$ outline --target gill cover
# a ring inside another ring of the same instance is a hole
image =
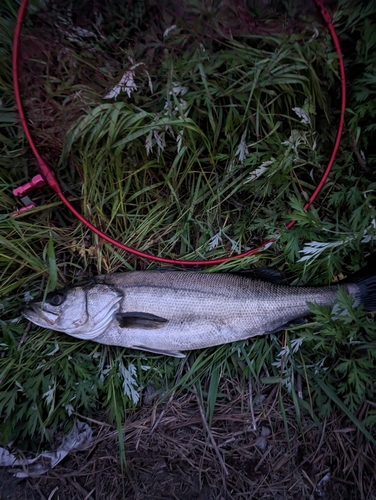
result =
[[[104,332],[112,320],[114,316],[119,310],[121,300],[123,296],[118,290],[109,286],[101,284],[94,286],[76,287],[63,291],[59,291],[48,294],[45,302],[34,302],[29,309],[22,312],[26,318],[40,326],[65,333],[77,338],[87,340],[91,340]]]
[[[91,340],[105,332],[108,326],[111,322],[114,316],[119,310],[120,305],[119,303],[123,297],[123,294],[118,290],[106,285],[94,285],[96,286],[86,287],[82,289],[86,295],[86,313],[87,321],[74,331],[71,332],[67,331],[65,332],[80,339]]]
[[[112,320],[114,315],[119,309],[119,303],[123,297],[122,293],[115,289],[106,285],[95,285],[71,290],[68,294],[66,301],[70,306],[72,321],[72,326],[63,330],[68,334],[81,339],[90,340],[94,339],[105,331]],[[81,309],[81,315],[75,314],[77,299],[80,304],[84,304],[84,310]],[[77,295],[75,291],[79,291],[80,299]]]

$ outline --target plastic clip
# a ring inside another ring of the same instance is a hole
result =
[[[12,215],[14,217],[18,215],[22,212],[24,212],[30,209],[35,207],[35,203],[31,200],[27,194],[28,193],[36,188],[39,188],[45,185],[45,182],[42,176],[39,174],[34,176],[31,180],[23,185],[16,188],[13,191],[14,196],[21,198],[21,202],[23,203],[24,207],[15,210]]]

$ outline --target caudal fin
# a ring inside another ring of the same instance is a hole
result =
[[[363,305],[364,310],[368,312],[376,312],[376,257],[374,253],[369,260],[369,263],[364,268],[349,276],[344,281],[348,283],[355,283],[358,287],[359,292],[355,295],[358,303]]]

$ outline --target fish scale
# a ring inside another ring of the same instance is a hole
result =
[[[174,356],[183,357],[182,351],[204,348],[246,339],[255,336],[278,331],[291,321],[309,314],[308,302],[324,305],[332,305],[337,297],[338,286],[341,286],[354,296],[356,306],[362,301],[359,283],[317,287],[297,287],[275,284],[234,274],[218,273],[204,273],[192,271],[149,270],[97,276],[91,284],[56,292],[48,296],[44,304],[37,301],[22,314],[38,325],[66,333],[76,338]]]
[[[309,314],[307,302],[315,302],[325,306],[333,303],[337,295],[338,286],[309,288],[301,287],[280,286],[265,282],[241,277],[236,275],[170,271],[146,271],[99,277],[99,282],[115,287],[124,295],[120,305],[120,312],[138,311],[159,316],[169,321],[161,328],[150,329],[134,328],[122,328],[117,320],[113,320],[106,331],[101,335],[95,338],[97,342],[177,355],[182,351],[212,346],[249,338],[253,336],[277,330],[290,321]]]

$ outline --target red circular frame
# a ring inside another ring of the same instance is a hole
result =
[[[12,61],[12,71],[15,97],[22,126],[31,148],[38,162],[40,172],[46,182],[73,214],[87,227],[104,240],[117,247],[147,260],[169,264],[190,266],[197,265],[214,265],[256,254],[275,241],[271,238],[258,247],[237,255],[218,259],[199,261],[178,260],[154,256],[123,244],[113,239],[90,223],[83,215],[76,210],[65,196],[52,170],[43,159],[37,149],[30,133],[23,108],[20,93],[19,85],[18,62],[19,44],[21,29],[27,6],[27,0],[22,0],[19,9],[14,33]],[[316,188],[303,208],[307,210],[315,200],[322,189],[330,172],[339,148],[344,125],[344,119],[346,104],[346,81],[343,57],[339,41],[330,15],[324,4],[324,0],[314,0],[330,32],[338,57],[341,82],[341,111],[339,125],[331,157],[323,175]],[[287,230],[293,227],[297,221],[293,220],[286,225]]]

